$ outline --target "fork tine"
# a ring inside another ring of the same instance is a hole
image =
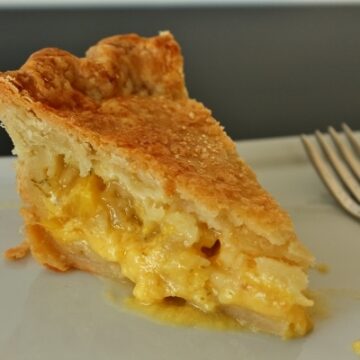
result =
[[[345,134],[349,140],[355,150],[360,157],[360,144],[356,138],[355,135],[349,126],[345,123],[343,123],[342,126],[343,129]]]
[[[319,174],[324,183],[335,198],[344,209],[356,218],[360,219],[360,207],[348,194],[338,182],[334,176],[331,173],[329,169],[321,158],[315,146],[309,141],[305,135],[302,135],[301,138],[305,149],[315,168]]]
[[[355,157],[351,149],[342,142],[338,133],[333,127],[329,127],[328,129],[331,136],[334,142],[352,170],[359,180],[360,180],[360,162]]]
[[[345,165],[339,157],[334,150],[326,141],[323,134],[317,130],[315,133],[316,137],[328,158],[331,163],[341,179],[351,192],[360,203],[360,186],[357,180]]]

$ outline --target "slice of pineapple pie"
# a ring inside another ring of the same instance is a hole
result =
[[[179,46],[170,33],[164,32],[157,36],[146,39],[134,34],[114,36],[102,40],[87,51],[86,57],[79,58],[63,50],[49,48],[33,53],[20,70],[0,73],[0,117],[16,147],[18,189],[23,200],[22,211],[25,223],[26,238],[23,244],[6,252],[8,258],[21,258],[29,248],[36,260],[47,267],[61,271],[76,268],[116,279],[125,276],[134,284],[133,295],[141,303],[156,304],[169,297],[178,297],[206,313],[223,312],[250,329],[272,333],[287,338],[305,335],[313,326],[306,310],[314,303],[303,294],[308,284],[307,271],[314,258],[298,241],[290,218],[258,183],[254,173],[238,155],[234,143],[203,104],[189,98],[184,82],[183,61]]]

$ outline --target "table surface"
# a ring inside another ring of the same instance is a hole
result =
[[[286,138],[242,142],[238,144],[239,152],[255,170],[260,181],[290,213],[302,242],[313,252],[319,262],[327,263],[330,271],[326,274],[310,271],[310,287],[317,303],[314,312],[315,330],[303,339],[284,342],[273,336],[243,332],[222,332],[203,329],[176,327],[162,325],[120,307],[113,307],[104,299],[104,292],[110,289],[96,277],[80,272],[60,274],[43,269],[30,257],[15,263],[0,260],[1,305],[0,310],[0,358],[15,360],[61,360],[134,359],[165,360],[169,359],[208,360],[216,359],[289,360],[350,360],[356,357],[351,348],[353,342],[360,338],[360,285],[358,281],[360,245],[359,237],[360,223],[344,213],[335,203],[324,187],[309,163],[298,138]],[[21,240],[20,228],[19,203],[15,189],[15,178],[11,158],[2,158],[0,164],[0,253]]]

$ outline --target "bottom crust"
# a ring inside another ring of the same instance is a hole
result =
[[[22,212],[25,222],[25,228],[26,240],[17,246],[9,249],[3,255],[9,260],[18,260],[26,256],[31,251],[32,256],[41,264],[54,271],[64,272],[73,269],[77,269],[100,275],[106,277],[114,279],[123,279],[120,265],[116,263],[112,263],[104,260],[90,249],[86,242],[77,242],[66,245],[57,243],[46,231],[42,226],[34,222],[35,216],[28,210],[23,209]]]

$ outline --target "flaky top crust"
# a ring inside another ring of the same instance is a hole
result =
[[[34,53],[19,70],[0,73],[0,101],[24,107],[41,119],[58,125],[66,131],[73,133],[96,148],[100,146],[108,151],[129,158],[137,168],[150,170],[162,179],[169,194],[179,191],[184,192],[210,210],[218,211],[245,222],[275,244],[282,245],[293,243],[298,244],[290,219],[269,194],[259,185],[253,172],[238,156],[234,144],[208,110],[200,103],[189,98],[184,84],[183,61],[179,47],[172,35],[166,32],[151,38],[143,38],[133,34],[106,38],[88,50],[85,58],[79,58],[65,51],[57,49],[44,49]],[[305,264],[311,262],[311,256],[302,248],[297,245],[294,249]]]

